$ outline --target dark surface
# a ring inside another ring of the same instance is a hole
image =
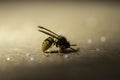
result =
[[[22,65],[16,66],[11,65],[11,66],[4,70],[1,70],[0,73],[0,80],[82,80],[80,79],[85,80],[119,80],[120,78],[120,57],[119,50],[115,51],[117,52],[112,51],[102,50],[98,52],[95,52],[97,51],[91,49],[91,50],[86,51],[90,54],[86,55],[82,55],[85,54],[83,51],[78,55],[79,54],[67,54],[69,57],[65,59],[64,57],[63,59],[64,54],[63,56],[58,56],[60,55],[52,56],[55,54],[50,54],[50,56],[44,58],[48,60],[45,64],[45,62],[38,64],[31,63],[31,65],[26,64]],[[57,60],[56,62],[52,61],[48,61],[52,59],[55,60]],[[59,58],[56,59],[56,57],[59,57]],[[61,59],[61,62],[58,61],[60,61]],[[60,60],[58,59],[60,58]]]

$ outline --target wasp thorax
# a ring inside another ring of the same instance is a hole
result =
[[[60,37],[59,35],[58,40],[56,43],[56,47],[59,47],[61,51],[62,50],[66,50],[65,49],[70,47],[70,44],[65,37],[61,36]]]

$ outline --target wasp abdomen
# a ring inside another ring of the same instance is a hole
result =
[[[54,42],[54,39],[51,37],[47,37],[49,38],[45,39],[42,45],[42,51],[44,52],[49,49]]]

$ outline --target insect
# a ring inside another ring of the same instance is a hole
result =
[[[37,30],[45,34],[49,35],[49,37],[43,41],[42,47],[41,48],[43,52],[45,52],[51,47],[55,45],[59,50],[59,52],[61,52],[67,49],[68,48],[72,49],[73,50],[75,49],[71,48],[72,44],[71,46],[70,44],[65,37],[57,34],[48,29],[45,28],[41,26],[38,26],[39,30]]]

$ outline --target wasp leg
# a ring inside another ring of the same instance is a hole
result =
[[[47,51],[46,57],[47,55],[47,57],[51,55],[52,50],[51,49],[53,48],[50,47]]]
[[[79,51],[78,53],[79,49],[76,50],[71,47],[69,48],[71,49],[78,55],[79,55]]]
[[[60,47],[59,49],[58,47],[58,54],[61,56],[63,56],[63,52]]]
[[[49,50],[45,51],[45,56],[48,57],[49,57]]]
[[[47,49],[48,50],[44,51],[46,57],[49,57],[51,52],[50,49],[51,48]]]
[[[58,48],[58,55],[60,55],[61,51],[60,53],[60,48]]]
[[[78,48],[77,50],[77,54],[78,56],[81,52],[80,48]]]

